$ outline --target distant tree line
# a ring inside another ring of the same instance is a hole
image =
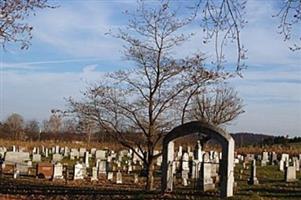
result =
[[[301,142],[301,137],[297,137],[297,136],[292,138],[288,138],[288,136],[275,136],[277,137],[272,137],[264,139],[262,143],[264,145],[282,144],[298,143]]]
[[[101,131],[91,127],[91,125],[89,130],[82,121],[80,122],[73,118],[66,118],[54,111],[52,113],[48,120],[44,120],[40,122],[36,120],[24,120],[23,116],[17,113],[13,113],[0,123],[0,138],[5,139],[11,140],[32,141],[54,140],[57,141],[83,141],[87,142],[94,141],[102,142],[106,141],[107,142],[111,141],[111,139],[102,137]]]

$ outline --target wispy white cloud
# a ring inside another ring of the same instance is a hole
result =
[[[41,69],[41,66],[51,64],[60,64],[73,63],[77,63],[91,61],[100,61],[104,59],[100,58],[79,58],[77,59],[72,59],[54,60],[48,60],[29,62],[20,62],[14,63],[0,62],[0,70],[13,69],[22,69],[26,70],[27,69],[31,70],[36,69]]]
[[[114,17],[112,9],[107,9],[105,4],[90,1],[88,2],[77,2],[73,4],[73,7],[67,4],[63,4],[58,8],[39,13],[39,17],[33,18],[32,22],[35,28],[33,33],[36,39],[54,47],[59,51],[61,51],[73,56],[88,57],[114,58],[114,57],[119,56],[120,42],[105,34],[114,26],[113,21]]]

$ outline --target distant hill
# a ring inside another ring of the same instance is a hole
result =
[[[268,139],[272,139],[276,137],[274,136],[262,134],[249,133],[245,133],[239,132],[241,133],[233,133],[230,135],[234,138],[235,142],[235,146],[239,146],[250,145],[259,144],[263,142],[263,140]]]

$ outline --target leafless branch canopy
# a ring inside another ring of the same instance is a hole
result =
[[[273,17],[278,17],[280,21],[280,23],[278,27],[279,31],[280,34],[284,36],[284,41],[287,41],[292,39],[296,37],[301,43],[301,34],[300,32],[295,35],[293,29],[298,30],[300,31],[301,13],[301,1],[299,0],[285,0],[287,1],[282,0],[281,3],[281,7],[280,11]],[[294,43],[290,48],[291,51],[301,50],[301,44]]]
[[[38,9],[46,8],[51,6],[47,5],[47,0],[1,0],[0,3],[0,42],[3,48],[4,48],[7,43],[13,42],[21,44],[21,49],[25,49],[29,47],[32,36],[31,32],[33,27],[24,21],[25,18],[31,14],[33,14]]]
[[[215,65],[219,68],[217,69],[222,68],[225,61],[225,57],[224,48],[228,42],[234,43],[237,49],[236,57],[237,57],[236,69],[238,73],[245,68],[245,64],[241,61],[246,58],[246,50],[240,39],[240,31],[244,26],[247,22],[244,17],[245,17],[245,10],[246,0],[206,0],[204,1],[200,1],[199,5],[202,9],[201,25],[206,35],[203,41],[204,44],[213,40],[215,49],[216,61]]]
[[[221,84],[211,90],[205,91],[194,97],[193,104],[193,108],[191,111],[191,118],[210,123],[216,125],[220,125],[228,123],[232,121],[245,111],[243,109],[242,99],[237,96],[237,92],[234,91],[233,88],[227,86],[223,84],[222,86]]]

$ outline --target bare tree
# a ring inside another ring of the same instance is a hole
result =
[[[45,120],[43,121],[44,131],[47,132],[53,133],[57,133],[61,132],[63,123],[62,121],[62,117],[61,113],[56,110],[52,110],[51,113],[52,111],[51,117],[50,115],[49,120]]]
[[[154,152],[163,136],[176,124],[181,124],[180,118],[175,111],[175,107],[183,107],[182,111],[185,112],[184,105],[178,103],[190,101],[192,96],[199,90],[208,84],[228,78],[232,74],[220,69],[218,70],[205,68],[203,64],[204,57],[202,53],[197,53],[189,57],[179,59],[172,56],[172,51],[188,39],[192,35],[185,35],[180,30],[187,25],[193,20],[194,16],[189,17],[182,19],[177,18],[177,14],[169,7],[168,3],[162,3],[157,7],[150,8],[141,3],[138,8],[135,14],[131,14],[131,19],[127,27],[114,36],[124,41],[125,45],[124,53],[126,58],[136,64],[131,69],[111,73],[107,75],[107,79],[88,88],[81,101],[77,101],[71,98],[69,99],[70,111],[76,114],[78,118],[87,118],[96,122],[102,131],[116,139],[122,145],[132,150],[144,163],[147,173],[146,189],[152,189],[153,163],[159,154],[155,155]],[[132,140],[124,136],[130,131],[134,131],[136,139]]]
[[[67,119],[63,119],[62,122],[62,129],[61,127],[62,132],[69,133],[75,133],[77,130],[77,125],[78,125],[75,119],[69,118],[65,118]]]
[[[234,91],[234,89],[225,85],[220,85],[210,90],[204,91],[198,95],[195,96],[193,100],[193,104],[190,116],[192,119],[196,119],[200,121],[204,121],[216,125],[220,125],[229,123],[235,119],[244,112],[243,109],[242,99],[237,96],[237,92]]]
[[[16,113],[13,113],[6,119],[5,124],[8,126],[9,130],[13,136],[13,139],[17,140],[22,139],[22,135],[24,127],[24,120],[22,116]]]
[[[47,4],[47,0],[1,0],[0,3],[0,42],[4,48],[7,43],[12,42],[18,43],[21,45],[21,49],[28,48],[30,44],[30,40],[32,36],[31,32],[33,28],[30,24],[27,23],[23,20],[31,14],[34,14],[37,9],[47,8],[45,7],[51,8]]]
[[[40,131],[39,122],[35,120],[30,120],[26,122],[25,127],[25,131],[28,138],[32,140],[38,140],[40,135]]]

